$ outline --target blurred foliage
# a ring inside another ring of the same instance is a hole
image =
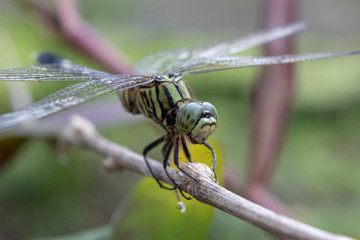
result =
[[[107,240],[111,237],[112,233],[113,230],[111,226],[107,225],[102,227],[92,229],[87,231],[81,231],[83,232],[68,235],[64,235],[57,237],[56,237],[33,239],[31,240]]]
[[[9,143],[15,150],[10,160],[0,171],[0,239],[17,239],[34,238],[61,239],[55,236],[66,236],[70,239],[105,237],[109,229],[108,224],[116,209],[123,207],[123,215],[116,228],[116,233],[127,239],[140,239],[143,231],[155,238],[170,238],[223,239],[272,239],[269,235],[249,224],[233,217],[193,201],[186,201],[187,212],[183,215],[175,209],[176,201],[173,193],[160,189],[152,179],[146,178],[137,183],[137,176],[131,173],[101,174],[99,157],[82,149],[71,149],[68,154],[70,159],[66,164],[60,164],[53,139],[20,139],[12,143],[3,138],[0,149]],[[271,191],[293,212],[297,219],[329,231],[354,236],[359,236],[360,194],[359,185],[360,123],[360,87],[359,56],[298,64],[298,92],[292,119],[284,144],[283,152],[271,186]],[[81,10],[85,17],[106,36],[117,44],[135,62],[145,55],[170,47],[192,46],[236,36],[248,32],[240,28],[254,29],[258,17],[251,9],[258,12],[257,1],[245,1],[239,5],[233,1],[211,2],[209,9],[198,11],[208,6],[199,2],[185,1],[183,8],[190,11],[180,11],[182,4],[171,1],[156,1],[166,7],[151,6],[145,1],[119,1],[111,0],[104,4],[94,1],[81,1]],[[224,160],[230,162],[241,176],[246,176],[246,161],[248,142],[249,95],[258,69],[252,68],[185,77],[197,98],[211,102],[218,108],[220,123],[213,137],[220,144],[219,149],[224,152]],[[93,63],[68,46],[54,34],[50,33],[25,11],[21,11],[10,1],[0,1],[0,68],[24,66],[33,63],[32,52],[45,50],[55,52],[80,64],[96,67]],[[322,22],[319,17],[306,19],[311,29],[311,21],[319,26],[320,34],[304,35],[300,52],[359,49],[360,35],[350,34],[359,30],[349,28],[345,3],[341,3],[341,8],[333,2],[325,1],[326,11],[342,26],[331,32],[328,17]],[[138,123],[119,124],[115,127],[100,127],[106,137],[140,153],[144,147],[163,133],[149,121]],[[64,83],[29,84],[35,100],[64,86]],[[7,89],[5,83],[0,83],[0,114],[10,111]],[[222,12],[233,13],[222,26],[219,18],[211,17],[211,9],[216,9],[218,15]],[[349,1],[349,9],[357,10],[359,6],[359,1]],[[150,155],[160,160],[159,151]],[[334,16],[331,12],[343,15],[343,19]],[[322,36],[326,29],[330,32]],[[241,16],[242,22],[236,16]]]
[[[185,234],[187,239],[206,239],[210,229],[210,222],[212,218],[213,208],[193,200],[184,202],[187,211],[183,214],[176,207],[176,200],[175,195],[161,189],[155,184],[153,179],[146,178],[139,183],[124,208],[121,219],[113,239],[183,239]],[[195,227],[197,231],[190,231]]]

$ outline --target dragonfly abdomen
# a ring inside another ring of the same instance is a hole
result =
[[[141,113],[137,106],[136,101],[136,97],[139,90],[139,87],[135,87],[133,88],[129,88],[129,89],[118,92],[118,95],[124,108],[129,112],[133,114],[139,114]]]
[[[152,82],[138,87],[129,89],[119,92],[120,98],[125,109],[133,114],[137,114],[141,113],[159,124],[164,128],[171,127],[175,125],[176,114],[181,106],[192,101],[192,97],[191,92],[187,84],[183,81],[182,76],[174,76],[172,77],[164,76]]]

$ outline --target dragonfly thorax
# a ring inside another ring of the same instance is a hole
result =
[[[141,113],[163,127],[167,132],[173,134],[175,130],[181,134],[186,135],[191,142],[199,144],[204,143],[209,136],[216,127],[218,114],[213,105],[207,102],[194,102],[190,89],[180,75],[165,75],[161,78],[158,78],[153,82],[119,92],[120,98],[126,110],[134,114]]]
[[[192,102],[192,97],[190,89],[183,79],[181,75],[163,75],[162,77],[158,77],[153,81],[147,84],[132,88],[119,92],[119,95],[125,109],[134,114],[142,114],[151,119],[156,123],[163,127],[168,132],[172,132],[175,127],[176,116],[179,110],[186,104]]]
[[[203,144],[206,140],[215,129],[217,124],[218,116],[217,112],[214,106],[207,102],[192,102],[182,106],[178,113],[176,117],[176,129],[182,134],[186,135],[192,143]]]

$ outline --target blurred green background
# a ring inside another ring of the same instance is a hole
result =
[[[176,203],[174,193],[159,189],[155,182],[128,172],[108,174],[101,170],[101,158],[85,149],[70,148],[67,161],[60,161],[53,136],[9,139],[0,134],[2,154],[14,151],[11,158],[0,170],[0,239],[53,239],[57,236],[72,235],[72,239],[107,239],[110,221],[116,225],[116,237],[123,239],[194,239],[273,239],[270,235],[245,222],[198,203],[194,200],[185,202],[188,208],[184,216],[175,209]],[[297,219],[326,230],[355,237],[360,234],[360,160],[360,57],[350,57],[297,64],[297,95],[280,160],[270,187],[271,192],[290,210]],[[237,1],[233,0],[213,1],[138,0],[124,1],[107,0],[103,1],[82,0],[79,7],[83,17],[103,35],[124,51],[133,63],[147,55],[168,48],[200,45],[243,35],[258,29],[261,10],[261,1]],[[249,98],[252,85],[260,68],[251,68],[185,77],[197,98],[211,102],[216,106],[220,116],[220,123],[212,138],[217,142],[222,162],[231,162],[241,178],[245,177],[249,131]],[[75,51],[56,35],[47,30],[24,8],[19,8],[14,1],[0,0],[0,68],[18,67],[33,63],[32,56],[34,52],[46,50],[55,52],[80,64],[96,68],[95,64]],[[360,2],[356,0],[338,1],[332,0],[302,1],[301,17],[308,25],[308,29],[299,35],[298,52],[321,52],[360,49]],[[113,141],[140,153],[145,146],[162,134],[162,130],[149,121],[136,117],[137,121],[120,121],[110,126],[99,126],[100,132]],[[28,85],[35,100],[66,85],[54,83],[34,83]],[[0,83],[0,114],[11,111],[8,89],[6,83]],[[96,102],[117,102],[116,96],[110,96]],[[160,153],[153,153],[153,158],[160,158]]]

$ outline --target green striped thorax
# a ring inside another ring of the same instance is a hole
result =
[[[215,129],[217,124],[218,114],[215,108],[211,103],[207,102],[192,102],[182,106],[178,113],[176,117],[176,121],[175,126],[178,131],[183,134],[187,135],[190,141],[195,144],[203,144],[206,140]]]

